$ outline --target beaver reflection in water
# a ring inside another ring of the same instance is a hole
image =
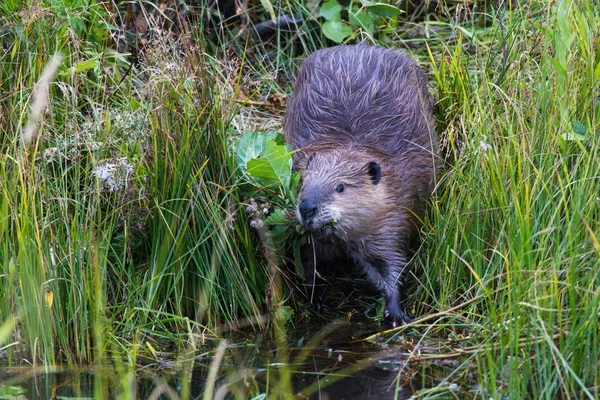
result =
[[[400,306],[402,276],[409,259],[409,245],[418,232],[426,200],[431,194],[435,183],[437,164],[437,141],[426,77],[414,61],[399,51],[360,44],[335,47],[317,51],[308,56],[298,74],[294,92],[288,103],[285,124],[286,141],[295,149],[294,166],[302,173],[302,184],[297,201],[297,218],[312,235],[312,241],[302,249],[302,261],[305,268],[307,284],[313,286],[316,268],[339,259],[352,263],[362,269],[370,282],[385,294],[387,302],[386,314],[393,326],[410,319]]]

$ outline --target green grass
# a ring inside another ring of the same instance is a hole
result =
[[[4,350],[8,362],[75,363],[98,360],[107,349],[115,346],[132,351],[145,334],[184,345],[192,334],[216,328],[219,323],[240,318],[256,319],[264,310],[266,275],[257,259],[239,195],[227,137],[228,121],[236,107],[208,78],[206,67],[218,74],[218,65],[210,65],[201,52],[187,52],[185,61],[171,52],[176,44],[165,38],[128,77],[124,56],[105,50],[101,43],[81,37],[69,38],[63,30],[53,31],[54,25],[70,23],[60,15],[44,15],[25,27],[18,16],[5,13],[11,50],[3,53],[0,70],[2,93],[2,137],[0,214],[1,316],[13,316],[20,320],[12,338],[19,343]],[[58,79],[51,85],[48,112],[32,145],[21,145],[21,130],[27,123],[32,91],[53,48],[67,56],[58,72]]]
[[[424,245],[412,266],[419,271],[422,286],[414,297],[417,303],[423,301],[442,311],[473,299],[477,300],[428,323],[457,325],[457,333],[466,328],[471,342],[481,346],[475,354],[482,397],[507,395],[511,398],[597,397],[600,389],[599,341],[600,261],[600,153],[598,83],[600,72],[600,54],[593,49],[598,37],[598,9],[588,4],[559,2],[557,7],[537,8],[538,4],[506,18],[495,43],[506,55],[485,52],[476,45],[470,55],[463,53],[460,45],[434,55],[434,75],[445,111],[446,132],[442,133],[453,160],[434,202]],[[584,135],[575,138],[574,128]]]
[[[214,337],[221,324],[236,319],[258,320],[267,310],[271,276],[255,234],[249,229],[230,143],[234,134],[230,122],[239,110],[238,90],[265,96],[291,89],[272,78],[277,74],[291,75],[304,54],[326,44],[319,34],[298,37],[300,47],[290,46],[282,36],[261,44],[234,40],[235,32],[220,31],[222,43],[203,52],[204,34],[194,29],[191,43],[160,35],[139,65],[128,70],[128,56],[107,49],[110,16],[100,5],[81,0],[66,8],[42,3],[54,12],[19,14],[27,4],[9,0],[0,5],[1,34],[7,48],[0,59],[0,362],[12,364],[84,363],[113,360],[125,391],[129,390],[136,357],[162,350],[191,362],[204,334]],[[429,72],[438,104],[438,128],[447,165],[424,228],[422,246],[411,264],[415,277],[409,304],[411,314],[426,319],[382,336],[393,342],[404,334],[448,338],[449,354],[464,353],[453,374],[417,394],[422,398],[453,394],[451,383],[463,386],[475,379],[478,398],[598,398],[600,394],[600,97],[599,9],[588,1],[531,2],[499,13],[488,4],[459,20],[455,3],[445,2],[436,13],[400,25],[387,44],[409,50]],[[50,57],[59,50],[65,57],[50,91],[48,109],[34,143],[24,147],[19,138],[28,121],[33,89]],[[240,394],[285,393],[289,388],[289,371],[278,371],[266,389],[254,381]],[[108,165],[117,165],[118,188],[114,191],[97,173]],[[240,55],[254,44],[241,69],[227,62],[227,50]],[[277,324],[278,360],[286,361],[286,336]],[[272,65],[259,60],[271,50],[276,50]],[[282,5],[282,10],[306,10],[305,4]]]

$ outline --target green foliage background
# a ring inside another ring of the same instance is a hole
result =
[[[466,2],[467,8],[441,0],[436,10],[412,20],[404,7],[386,3],[249,4],[255,15],[301,11],[304,21],[290,34],[277,33],[272,39],[249,39],[239,24],[229,28],[201,23],[176,36],[156,22],[142,39],[125,36],[128,43],[150,40],[135,65],[119,38],[118,7],[90,0],[6,1],[0,3],[0,326],[0,362],[50,365],[110,360],[134,369],[138,355],[154,356],[156,347],[179,354],[195,354],[207,338],[221,338],[228,321],[264,327],[274,276],[247,212],[251,197],[271,206],[264,218],[279,251],[300,241],[291,216],[298,177],[290,173],[291,155],[275,132],[238,132],[232,129],[234,119],[255,100],[290,92],[291,86],[281,76],[292,75],[306,53],[336,41],[355,42],[364,39],[409,51],[430,75],[438,109],[436,115],[446,166],[422,232],[422,245],[410,265],[414,274],[408,313],[422,317],[413,324],[381,335],[392,343],[409,333],[418,340],[445,338],[443,355],[462,360],[444,380],[417,393],[422,397],[471,395],[484,398],[597,398],[600,390],[600,282],[600,108],[598,82],[600,78],[599,9],[593,2],[575,1],[508,3],[497,9],[496,2]],[[29,120],[36,84],[51,56],[59,51],[65,57],[52,84],[44,118],[33,144],[25,147],[19,138]],[[249,396],[269,393],[259,385],[245,387]],[[428,366],[424,351],[410,359],[417,365]],[[332,22],[343,35],[331,36]],[[133,375],[122,373],[123,385]],[[290,377],[280,373],[278,384]]]

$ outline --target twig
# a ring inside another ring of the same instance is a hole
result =
[[[479,300],[489,294],[484,293],[454,307],[448,309],[444,311],[430,314],[419,319],[392,329],[382,331],[359,340],[356,342],[366,341],[370,341],[378,337],[387,336],[388,334],[398,332],[404,330],[408,327],[412,327],[423,323],[424,322],[441,317],[447,316],[453,312]],[[504,288],[498,288],[491,293],[493,294],[497,293]]]

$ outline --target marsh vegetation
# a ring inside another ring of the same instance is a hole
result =
[[[440,1],[416,9],[411,2],[241,2],[232,13],[198,2],[104,2],[89,0],[5,0],[0,3],[0,359],[0,395],[36,396],[25,382],[29,375],[88,364],[87,378],[73,378],[67,396],[135,396],[256,398],[319,395],[343,378],[360,379],[387,371],[381,385],[387,396],[505,398],[600,398],[600,26],[600,8],[592,1]],[[290,170],[290,154],[279,136],[291,79],[306,54],[337,42],[353,43],[361,40],[405,50],[419,62],[430,78],[445,166],[421,232],[421,244],[410,264],[406,308],[415,321],[390,331],[379,325],[383,300],[343,276],[331,281],[332,308],[320,314],[309,308],[295,290],[302,267],[285,268],[279,256],[293,251],[302,240],[291,215],[298,179]]]

